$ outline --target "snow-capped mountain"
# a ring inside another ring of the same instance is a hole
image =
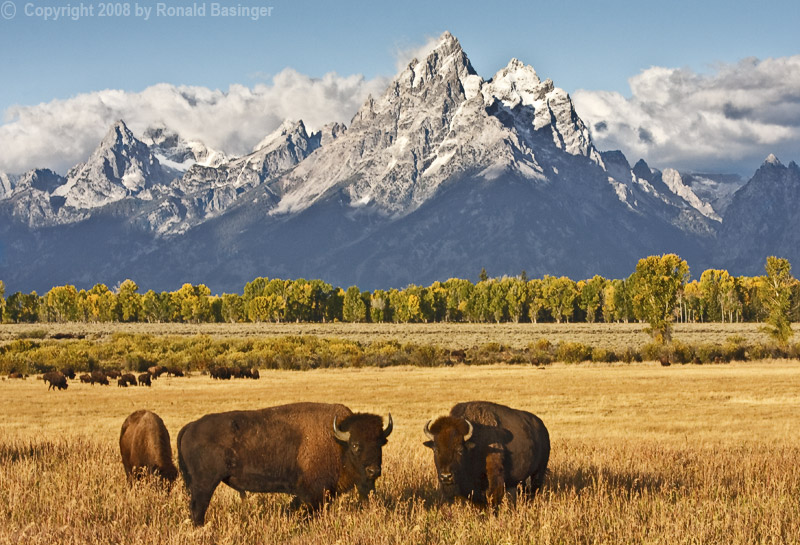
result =
[[[639,258],[652,253],[677,252],[695,265],[709,266],[717,232],[744,197],[730,197],[742,180],[651,169],[642,159],[632,167],[621,151],[597,151],[568,94],[515,58],[487,81],[477,74],[456,38],[446,32],[425,58],[412,60],[377,97],[369,97],[346,127],[336,122],[311,133],[301,120],[287,121],[264,137],[247,156],[231,157],[195,141],[187,141],[167,127],[150,127],[139,139],[119,120],[84,164],[77,165],[64,176],[40,169],[18,176],[0,175],[0,216],[11,220],[0,225],[0,277],[25,289],[45,289],[60,283],[114,283],[128,277],[155,289],[172,289],[187,281],[208,283],[215,291],[238,290],[254,276],[319,277],[341,285],[357,284],[363,288],[400,286],[457,276],[472,277],[485,265],[492,274],[549,274],[627,276]]]
[[[87,162],[74,167],[68,172],[66,183],[52,191],[53,196],[64,197],[66,206],[78,209],[88,209],[101,207],[132,195],[145,199],[151,198],[147,191],[155,186],[167,183],[170,178],[170,173],[162,167],[150,148],[134,136],[121,119],[111,129]]]

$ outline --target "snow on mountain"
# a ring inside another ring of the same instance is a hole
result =
[[[710,204],[700,199],[690,186],[684,183],[680,173],[676,170],[672,169],[665,169],[662,173],[662,180],[672,192],[680,197],[705,216],[716,221],[721,221],[721,217],[716,213]]]
[[[3,172],[0,172],[0,200],[10,195],[16,183],[15,177],[9,175]]]
[[[197,141],[187,141],[175,132],[164,126],[146,128],[141,141],[149,146],[156,157],[162,165],[182,174],[195,164],[207,167],[217,167],[229,160],[225,153],[211,149],[201,142]]]
[[[53,195],[65,197],[65,205],[77,209],[89,209],[101,207],[132,195],[143,194],[146,189],[169,182],[169,174],[161,165],[148,146],[136,138],[121,119],[110,130],[86,163],[75,166],[67,173],[67,183],[56,189]]]

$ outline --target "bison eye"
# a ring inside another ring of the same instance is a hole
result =
[[[354,452],[358,453],[361,449],[361,447],[360,443],[356,442],[354,442],[353,444],[352,442],[351,448]]]

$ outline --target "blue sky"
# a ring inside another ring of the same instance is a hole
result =
[[[157,17],[154,2],[139,1],[138,5],[154,8],[148,21],[133,16],[99,17],[100,2],[71,0],[70,7],[93,6],[93,16],[45,22],[41,10],[68,4],[58,0],[13,0],[13,19],[0,18],[0,128],[18,121],[18,106],[30,106],[110,88],[136,93],[160,82],[228,91],[230,85],[272,85],[272,78],[287,68],[314,79],[334,71],[340,77],[361,74],[366,82],[393,76],[404,53],[449,30],[458,38],[478,73],[487,79],[513,57],[533,65],[542,78],[548,77],[571,94],[583,90],[613,92],[628,100],[632,94],[628,81],[651,67],[666,67],[701,77],[751,57],[761,59],[791,57],[800,54],[800,7],[793,1],[742,2],[728,1],[689,2],[607,1],[506,1],[501,3],[465,1],[352,2],[263,0],[219,1],[224,6],[272,6],[272,15],[255,21],[242,17]],[[598,120],[602,107],[584,96],[584,109]],[[0,0],[0,15],[11,16],[10,0]],[[622,132],[612,142],[624,148]],[[192,2],[169,2],[170,6],[192,5]],[[0,170],[4,166],[0,144]]]

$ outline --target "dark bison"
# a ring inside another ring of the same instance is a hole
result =
[[[231,378],[231,369],[227,367],[222,366],[218,366],[211,369],[210,371],[210,375],[213,379],[226,380]]]
[[[91,372],[90,379],[90,383],[93,385],[97,383],[103,385],[109,385],[108,378],[104,372],[97,370]]]
[[[382,448],[392,430],[391,414],[384,430],[381,416],[363,413],[354,413],[341,404],[297,403],[258,410],[228,412],[208,415],[186,425],[179,433],[177,442],[179,466],[191,498],[190,507],[194,525],[203,525],[208,505],[215,489],[221,481],[239,492],[280,492],[294,495],[293,507],[305,506],[315,509],[321,505],[327,495],[334,496],[355,486],[362,497],[368,496],[381,472]]]
[[[490,402],[475,401],[456,404],[447,415],[425,424],[424,431],[429,439],[423,445],[432,448],[441,491],[448,501],[457,496],[468,498],[476,503],[498,505],[507,491],[513,501],[516,497],[516,487],[523,482],[527,491],[531,493],[541,489],[546,474],[550,451],[549,433],[540,418],[531,413]]]
[[[117,383],[118,387],[128,387],[128,382],[124,379],[123,378],[119,378],[118,380],[117,378]]]
[[[152,366],[147,369],[153,380],[159,379],[158,378],[167,371],[166,367],[158,365],[159,366]]]
[[[108,369],[104,371],[104,373],[108,379],[112,379],[119,378],[122,376],[122,372],[120,370],[114,369]]]
[[[28,376],[18,372],[10,372],[8,376],[9,379],[26,379],[27,377]]]
[[[166,369],[166,371],[168,375],[172,375],[174,377],[184,377],[184,372],[180,369],[176,367],[171,367]]]
[[[60,371],[69,379],[74,380],[76,376],[74,369],[70,368],[65,368]]]
[[[146,386],[150,387],[151,385],[151,377],[150,373],[146,372],[147,373],[143,373],[138,376],[138,382],[139,386]]]
[[[124,381],[129,385],[135,386],[137,385],[137,381],[136,376],[130,373],[126,373],[121,375],[120,379]]]
[[[145,410],[138,410],[127,417],[122,426],[119,441],[122,461],[129,483],[146,473],[155,475],[170,483],[174,482],[178,473],[173,461],[169,433],[162,419],[155,413]]]
[[[83,383],[92,383],[92,376],[89,374],[81,374],[79,377],[80,382]]]
[[[250,370],[250,374],[248,378],[254,379],[256,380],[260,379],[260,374],[258,369],[254,368]]]
[[[67,379],[62,372],[55,371],[51,371],[53,372],[44,373],[42,377],[44,381],[49,383],[48,390],[53,389],[65,390],[68,388]]]

